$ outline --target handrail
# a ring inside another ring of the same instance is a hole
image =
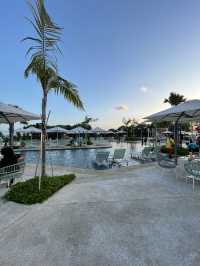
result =
[[[19,163],[7,166],[0,168],[0,180],[3,179],[10,178],[14,178],[18,176],[18,175],[22,175],[24,171],[25,166],[25,162],[19,162]]]

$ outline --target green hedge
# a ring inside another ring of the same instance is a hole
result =
[[[189,153],[188,149],[183,147],[178,147],[177,150],[177,155],[180,156],[187,156]],[[165,145],[164,144],[161,148],[161,152],[164,153],[168,153],[167,149]]]
[[[13,201],[15,202],[29,205],[37,203],[41,203],[46,200],[56,192],[63,187],[71,182],[75,179],[75,175],[74,174],[70,174],[70,175],[57,176],[53,177],[42,177],[41,182],[41,189],[39,193],[38,186],[38,177],[33,178],[28,180],[24,182],[18,183],[15,185],[13,185],[5,195],[4,197],[8,200]]]

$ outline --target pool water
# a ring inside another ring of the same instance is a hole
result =
[[[111,142],[112,148],[104,149],[85,149],[65,150],[61,150],[47,151],[47,163],[50,164],[63,166],[77,168],[90,169],[94,168],[94,163],[96,156],[96,152],[100,150],[101,151],[110,151],[110,155],[112,156],[115,149],[120,148],[125,148],[126,150],[125,158],[129,161],[129,165],[135,165],[139,164],[138,162],[132,159],[131,160],[131,155],[136,155],[141,152],[142,148],[141,142],[128,143],[120,142],[121,143]],[[28,151],[24,153],[26,163],[33,164],[37,164],[37,163],[39,159],[39,152],[35,151]]]

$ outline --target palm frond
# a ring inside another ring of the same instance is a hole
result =
[[[84,105],[80,98],[78,91],[76,88],[76,86],[72,83],[66,80],[59,76],[54,77],[56,78],[52,78],[52,79],[49,83],[49,90],[54,91],[58,96],[58,94],[62,95],[65,99],[71,103],[76,107],[82,110],[84,110]]]
[[[49,53],[52,52],[61,52],[60,48],[59,48],[58,44],[61,40],[61,31],[62,29],[55,24],[50,17],[46,9],[44,4],[44,0],[36,0],[34,6],[29,0],[28,4],[31,10],[33,18],[32,20],[28,18],[27,19],[31,24],[33,27],[35,31],[35,36],[30,36],[26,37],[21,41],[30,41],[34,44],[28,49],[27,54],[30,54],[32,51],[31,59],[36,56],[40,55],[44,56],[43,57],[44,62],[49,59]]]

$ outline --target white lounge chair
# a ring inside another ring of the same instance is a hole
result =
[[[148,146],[150,147],[146,147],[142,150],[141,157],[140,159],[144,162],[148,162],[155,161],[157,160],[158,154],[160,151],[160,147],[158,146],[154,147]]]
[[[100,151],[96,153],[96,158],[95,162],[96,166],[100,167],[104,166],[102,167],[108,167],[109,165],[108,160],[110,152],[104,151]]]
[[[128,160],[125,159],[124,156],[125,158],[126,149],[115,149],[114,152],[113,156],[110,160],[110,166],[112,167],[114,165],[118,165],[120,167],[124,161],[128,167]]]

